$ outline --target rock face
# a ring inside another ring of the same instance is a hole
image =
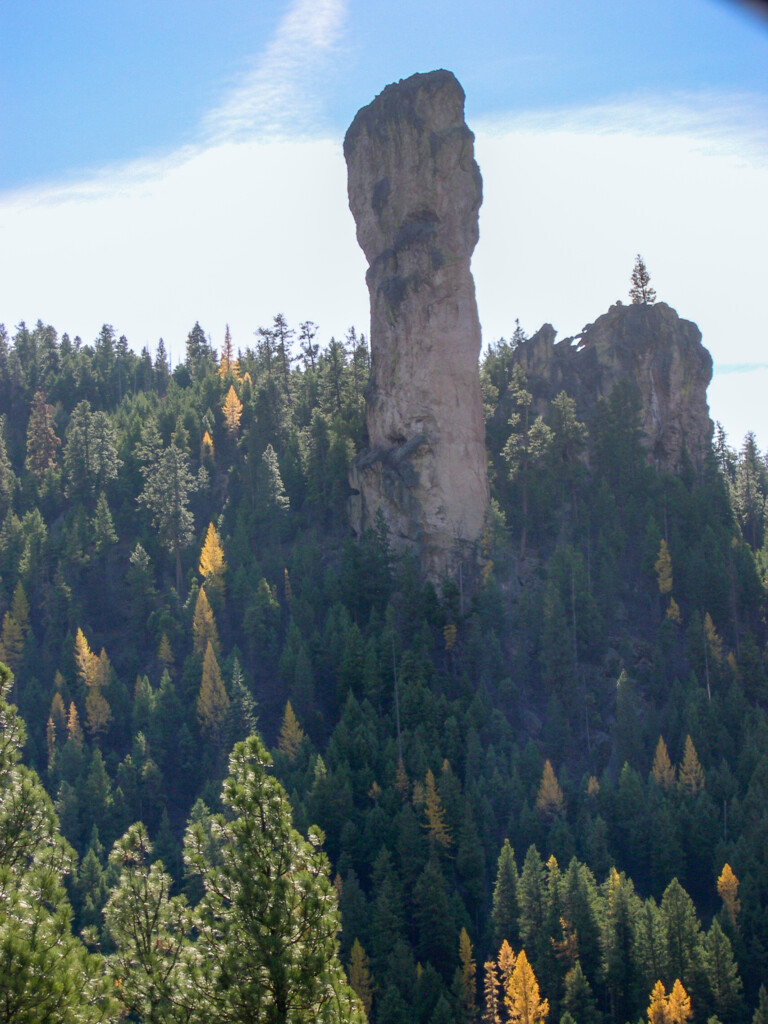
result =
[[[473,155],[473,135],[464,121],[464,91],[450,71],[435,71],[392,84],[355,116],[344,141],[350,207],[356,222],[357,237],[370,266],[366,277],[370,293],[372,374],[366,397],[370,449],[359,457],[351,474],[353,527],[359,532],[374,525],[381,511],[394,548],[415,550],[426,575],[434,580],[451,573],[481,533],[488,500],[487,461],[478,368],[481,339],[470,260],[478,238],[478,213],[482,198],[482,179]]]
[[[551,399],[563,389],[575,400],[580,417],[588,418],[590,410],[622,380],[636,385],[640,398],[644,442],[650,461],[659,469],[672,472],[679,470],[684,447],[695,466],[700,464],[714,434],[705,392],[712,377],[712,358],[701,342],[701,333],[695,324],[682,318],[664,302],[653,304],[616,305],[584,330],[579,337],[555,343],[555,330],[547,323],[532,337],[518,346],[514,356],[526,372],[538,411],[544,415]]]

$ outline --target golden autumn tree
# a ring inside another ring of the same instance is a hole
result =
[[[499,996],[499,980],[497,964],[493,961],[487,961],[484,965],[483,1010],[481,1019],[484,1024],[501,1024]]]
[[[434,775],[428,768],[425,781],[425,792],[424,803],[427,831],[429,839],[446,850],[452,845],[452,835],[445,821],[445,811],[436,787]]]
[[[76,706],[74,702],[70,702],[67,720],[67,729],[68,739],[71,739],[76,746],[82,747],[84,741],[84,737]]]
[[[235,390],[234,385],[230,385],[229,390],[225,398],[222,408],[226,428],[230,436],[234,439],[238,436],[243,407],[239,399]]]
[[[564,796],[553,769],[551,762],[547,759],[544,766],[536,801],[536,808],[544,817],[553,818],[563,813],[565,808]]]
[[[685,1024],[692,1016],[691,1000],[680,980],[675,979],[672,990],[667,998],[669,1018],[671,1024]]]
[[[672,591],[673,582],[672,561],[666,540],[661,540],[657,559],[654,566],[657,576],[658,587],[660,595],[669,595]]]
[[[674,787],[676,780],[676,770],[671,761],[668,752],[664,739],[660,735],[657,745],[651,772],[653,778],[659,787],[665,790],[669,790]]]
[[[498,966],[502,985],[505,991],[511,979],[516,963],[516,956],[509,942],[505,938],[500,948],[498,959]]]
[[[203,668],[200,689],[197,702],[197,714],[203,730],[218,740],[225,715],[229,705],[229,699],[223,681],[212,642],[208,640],[203,662]]]
[[[737,921],[741,908],[741,902],[738,896],[739,881],[729,864],[725,863],[721,873],[717,880],[717,889],[734,930],[739,930]]]
[[[294,761],[305,734],[298,721],[290,701],[287,700],[278,742],[279,749],[287,756],[290,761]]]
[[[21,629],[25,637],[30,629],[30,616],[29,605],[24,588],[20,580],[14,590],[10,610],[12,615]]]
[[[206,429],[203,434],[200,447],[200,457],[202,462],[212,463],[215,456],[215,447],[209,431]]]
[[[204,657],[208,643],[212,645],[215,653],[218,654],[220,650],[218,632],[213,612],[204,588],[202,586],[198,591],[193,618],[193,649],[200,655]]]
[[[476,1013],[476,963],[474,958],[472,944],[466,929],[462,927],[459,940],[459,969],[461,976],[461,1001],[466,1020],[471,1021],[475,1019]]]
[[[538,982],[527,958],[525,950],[521,950],[517,957],[514,970],[505,991],[505,1000],[511,1024],[538,1024],[545,1021],[549,1011],[548,999],[541,999]]]
[[[661,981],[658,979],[651,993],[647,1014],[649,1024],[669,1024],[667,999],[665,987]]]
[[[102,648],[100,655],[94,657],[92,678],[88,685],[85,703],[86,713],[86,723],[89,733],[94,737],[106,731],[108,726],[112,719],[111,708],[102,691],[110,682],[112,670],[106,651]]]
[[[89,732],[93,737],[105,732],[112,718],[111,708],[102,692],[103,687],[109,683],[111,676],[111,666],[105,650],[99,655],[92,652],[82,629],[78,628],[74,643],[74,655],[77,674],[86,689],[86,724]]]
[[[350,954],[350,961],[348,967],[348,978],[350,986],[358,996],[367,1016],[370,1015],[373,999],[373,981],[370,971],[370,963],[367,954],[357,938],[355,938]]]
[[[63,736],[67,728],[67,713],[61,693],[57,691],[52,698],[49,715],[53,722],[55,727],[57,736]]]
[[[171,646],[167,634],[163,631],[160,641],[157,655],[158,659],[169,672],[172,671],[175,661]]]
[[[679,771],[679,787],[690,796],[694,797],[705,788],[705,773],[699,761],[696,750],[690,735],[687,735],[685,744],[683,761]]]
[[[225,588],[225,582],[224,577],[227,567],[222,546],[215,525],[211,522],[208,528],[200,557],[199,570],[204,582],[204,586],[210,590],[214,590],[219,596],[223,596]]]

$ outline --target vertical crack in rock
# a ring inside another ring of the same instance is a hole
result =
[[[351,473],[353,526],[359,534],[383,515],[392,545],[399,550],[410,548],[418,555],[425,575],[435,580],[453,573],[481,534],[488,501],[487,460],[478,368],[481,339],[470,259],[478,238],[478,213],[482,198],[482,180],[473,153],[474,136],[464,121],[464,92],[452,73],[443,70],[414,76],[389,86],[355,117],[344,140],[350,207],[356,223],[357,237],[369,264],[366,278],[370,294],[372,374],[366,397],[370,449],[359,457]]]

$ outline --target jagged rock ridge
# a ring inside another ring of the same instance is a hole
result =
[[[353,527],[360,533],[382,513],[394,547],[415,549],[426,575],[436,580],[452,571],[481,533],[488,501],[487,462],[478,368],[481,339],[470,260],[478,238],[478,213],[482,198],[482,180],[473,153],[474,136],[464,121],[464,90],[449,71],[415,75],[388,87],[356,115],[345,137],[349,200],[359,242],[370,265],[366,277],[370,294],[372,374],[366,398],[370,449],[358,459],[351,474]]]
[[[643,439],[650,460],[658,469],[675,472],[680,468],[684,448],[694,465],[700,465],[711,444],[713,429],[705,392],[712,377],[712,358],[702,342],[697,325],[682,318],[667,303],[614,305],[576,338],[555,343],[555,330],[547,323],[537,333],[517,346],[514,357],[526,372],[538,412],[545,415],[551,398],[564,389],[575,400],[579,414],[586,419],[600,398],[606,397],[621,380],[636,385],[641,403]]]

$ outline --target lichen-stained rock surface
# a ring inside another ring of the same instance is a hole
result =
[[[413,547],[427,576],[436,579],[451,573],[482,531],[488,500],[487,463],[478,367],[481,338],[470,259],[478,238],[478,213],[482,198],[482,180],[473,153],[474,137],[464,121],[464,91],[450,71],[415,75],[388,87],[356,116],[345,137],[349,200],[359,242],[369,263],[367,279],[370,294],[372,374],[367,394],[367,421],[371,448],[359,458],[352,472],[352,520],[357,532],[375,524],[380,509],[395,548]]]
[[[680,469],[684,447],[694,465],[700,465],[711,444],[713,428],[705,393],[712,377],[712,359],[695,324],[682,318],[664,302],[653,304],[614,305],[576,338],[555,343],[555,331],[548,323],[515,350],[515,359],[525,370],[538,412],[545,415],[551,399],[563,389],[576,401],[578,415],[587,420],[599,399],[607,396],[618,382],[628,382],[636,386],[640,400],[643,441],[650,461],[658,469],[674,472]]]

